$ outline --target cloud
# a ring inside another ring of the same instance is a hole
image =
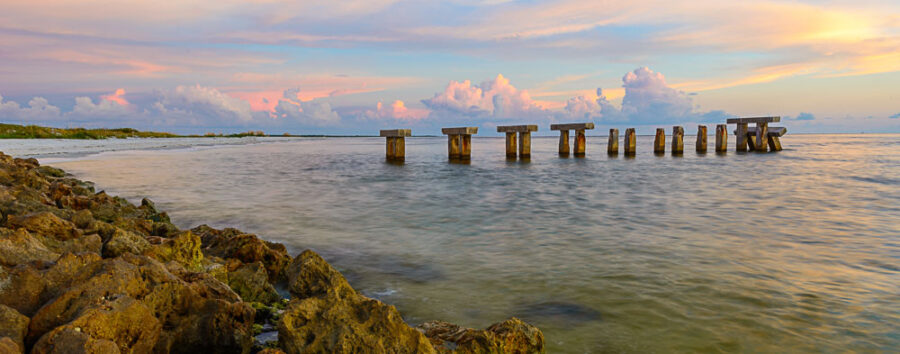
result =
[[[28,103],[28,107],[21,107],[17,102],[11,101],[4,102],[4,98],[0,94],[0,118],[9,119],[16,119],[28,123],[32,123],[44,121],[54,121],[59,119],[61,115],[60,108],[52,105],[44,97],[34,97]]]
[[[888,117],[892,119],[896,119],[900,118],[900,113],[895,114]]]
[[[530,96],[527,91],[517,89],[502,74],[498,74],[494,79],[483,82],[479,85],[473,85],[468,79],[462,82],[450,81],[443,92],[437,93],[432,98],[421,100],[434,113],[441,115],[461,115],[472,117],[517,118],[533,116],[546,113]]]
[[[788,119],[792,120],[801,121],[808,121],[815,120],[815,116],[812,113],[802,112],[793,118],[788,117]]]
[[[574,119],[597,120],[608,122],[628,122],[639,125],[648,124],[719,120],[729,114],[722,111],[700,112],[694,111],[691,95],[669,86],[662,73],[655,72],[646,67],[641,67],[625,74],[622,79],[624,91],[621,108],[617,108],[611,104],[605,95],[603,89],[597,88],[597,97],[593,99],[583,96],[578,96],[568,100],[564,112],[564,117]]]
[[[389,119],[405,121],[418,121],[424,119],[429,115],[430,111],[426,109],[408,108],[402,100],[396,100],[389,106],[385,106],[382,102],[378,102],[375,110],[367,110],[364,115],[366,118],[373,119]]]
[[[245,124],[254,121],[254,116],[248,102],[227,95],[214,88],[197,85],[192,86],[178,86],[173,90],[156,92],[159,98],[152,106],[154,111],[159,114],[185,118],[189,120],[194,124],[200,124],[204,121],[219,125]]]
[[[299,99],[300,93],[300,89],[289,89],[284,91],[283,96],[278,102],[272,115],[275,119],[291,120],[297,123],[321,126],[336,124],[340,121],[340,116],[334,111],[329,103],[320,99],[314,99],[307,101],[302,101]]]
[[[128,101],[124,99],[125,89],[117,89],[114,93],[107,95],[103,95],[96,105],[90,97],[76,97],[73,110],[65,114],[66,118],[77,120],[82,120],[95,121],[113,118],[121,120],[133,118],[133,112],[129,109],[129,105]]]

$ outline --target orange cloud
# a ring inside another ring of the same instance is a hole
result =
[[[113,93],[106,95],[101,96],[101,99],[119,104],[121,106],[128,106],[130,103],[123,97],[126,93],[124,89],[120,88]]]

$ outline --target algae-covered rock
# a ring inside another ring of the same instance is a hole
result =
[[[51,262],[60,256],[59,254],[50,250],[37,238],[24,229],[13,230],[5,228],[0,228],[0,265],[10,267],[35,261]]]
[[[144,254],[162,262],[177,261],[189,269],[199,269],[202,265],[203,255],[201,251],[201,245],[200,238],[189,231],[185,231],[170,239],[161,239],[159,244],[153,244],[146,250]]]
[[[327,352],[353,353],[358,352],[426,353],[436,352],[425,336],[405,323],[396,308],[359,294],[351,288],[344,277],[313,251],[306,250],[291,262],[288,272],[290,291],[295,297],[282,315],[278,325],[279,346],[288,353]]]
[[[310,250],[305,250],[292,261],[288,268],[288,282],[289,290],[293,296],[302,299],[310,297],[326,295],[340,297],[344,297],[356,294],[355,290],[353,289],[342,275],[316,253]]]
[[[191,230],[202,238],[203,253],[208,256],[213,256],[225,259],[236,259],[244,263],[252,263],[259,262],[265,265],[270,281],[275,282],[283,279],[285,267],[291,262],[291,258],[282,244],[264,241],[252,234],[246,234],[234,229],[217,230],[205,225],[202,225]]]
[[[29,318],[23,315],[14,309],[4,305],[0,305],[0,338],[8,338],[14,342],[18,349],[18,352],[22,352],[25,348],[24,343],[24,338],[27,332]]]
[[[70,240],[81,236],[82,232],[71,222],[63,219],[50,212],[42,212],[22,216],[10,215],[7,220],[7,227],[12,228],[23,228],[33,233],[46,236],[52,236],[61,241]]]
[[[441,321],[434,321],[421,324],[417,328],[423,331],[438,351],[444,353],[544,353],[544,337],[540,330],[516,318],[511,319],[491,325],[486,330],[478,330],[467,328]]]
[[[149,242],[142,237],[131,232],[120,229],[116,229],[114,233],[103,246],[102,255],[107,258],[119,256],[126,253],[140,254],[150,246]]]
[[[268,276],[266,270],[260,262],[245,264],[233,272],[228,273],[228,284],[244,301],[270,304],[281,300],[281,296],[277,292],[275,288],[268,282]]]
[[[152,351],[161,332],[161,325],[149,309],[139,301],[127,296],[113,296],[100,298],[94,304],[80,309],[72,321],[54,328],[45,334],[35,343],[33,351],[37,353],[66,353],[77,352],[83,348],[86,344],[95,345],[94,342],[104,342],[103,347],[111,349],[105,341],[114,343],[119,352],[128,353],[147,353]]]

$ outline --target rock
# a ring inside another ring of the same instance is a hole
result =
[[[144,254],[161,262],[175,261],[180,263],[185,267],[192,270],[200,269],[202,266],[203,254],[200,249],[201,245],[200,238],[189,231],[185,231],[170,239],[165,239],[159,244],[154,244],[147,248]]]
[[[49,166],[41,166],[37,168],[37,172],[47,177],[65,177],[66,173],[63,170]]]
[[[34,353],[67,353],[76,352],[87,344],[95,345],[99,342],[102,347],[111,350],[106,341],[113,343],[119,352],[147,353],[152,351],[161,333],[161,325],[150,310],[139,301],[126,295],[112,298],[103,297],[90,306],[81,308],[72,321],[53,329],[42,336],[35,344],[33,349]]]
[[[8,306],[23,314],[29,316],[35,312],[43,303],[41,300],[41,294],[45,291],[46,284],[40,273],[32,267],[27,265],[20,265],[7,272],[0,266],[0,304]]]
[[[291,262],[291,258],[282,244],[263,241],[253,234],[245,234],[235,229],[217,230],[205,225],[202,225],[191,230],[202,238],[203,253],[208,256],[214,256],[226,259],[236,259],[244,263],[252,263],[259,262],[265,265],[270,281],[275,282],[283,280],[285,267]]]
[[[433,353],[434,349],[422,333],[408,326],[394,307],[358,294],[337,271],[314,252],[306,250],[291,262],[288,272],[290,291],[295,297],[282,315],[278,324],[279,346],[288,353],[325,352],[358,352]]]
[[[0,305],[0,338],[10,338],[16,346],[18,352],[23,352],[25,349],[24,342],[24,338],[27,332],[29,322],[29,318],[23,315],[14,309],[4,305]],[[6,351],[0,350],[1,353]]]
[[[78,210],[73,216],[71,220],[75,226],[81,229],[86,230],[91,230],[95,229],[95,221],[92,214],[89,210]]]
[[[484,330],[475,330],[440,321],[427,322],[417,327],[429,338],[436,349],[442,353],[544,353],[544,337],[540,330],[516,318],[512,318],[503,322],[494,324]]]
[[[63,219],[49,212],[43,212],[22,216],[16,216],[10,215],[7,221],[7,227],[14,228],[23,228],[33,233],[45,236],[52,236],[61,241],[70,240],[81,236],[81,231],[77,229],[73,223]]]
[[[104,339],[95,339],[85,333],[70,327],[66,327],[56,332],[38,347],[33,348],[32,354],[57,353],[61,354],[68,353],[105,353],[115,354],[120,353],[119,347],[112,341]]]
[[[52,262],[60,255],[50,250],[37,238],[24,229],[13,230],[5,228],[0,228],[0,265],[10,267],[35,261]]]
[[[256,353],[259,354],[286,354],[285,352],[279,349],[270,348],[266,348]]]
[[[150,246],[149,242],[142,237],[133,233],[121,229],[117,229],[114,233],[103,246],[102,255],[106,258],[116,257],[126,253],[140,254]]]
[[[14,340],[8,337],[0,337],[0,353],[24,353],[24,350],[20,348]]]
[[[357,294],[342,275],[316,253],[310,250],[306,250],[292,260],[287,270],[288,276],[288,287],[292,295],[300,299],[327,295],[337,297],[345,297]]]
[[[245,264],[233,272],[228,273],[228,284],[244,301],[251,302],[260,302],[266,304],[271,304],[282,299],[273,286],[269,283],[267,272],[261,263],[255,262],[256,263]]]

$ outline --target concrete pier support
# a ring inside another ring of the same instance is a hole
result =
[[[531,150],[531,132],[534,132],[538,130],[538,125],[516,125],[514,126],[497,126],[497,132],[506,133],[506,154],[507,158],[516,158],[517,154],[521,159],[530,158]],[[518,134],[518,145],[517,143],[516,134]]]
[[[698,125],[698,131],[695,145],[697,153],[705,154],[707,151],[707,126],[703,125]]]
[[[672,136],[671,153],[674,155],[683,155],[683,142],[684,130],[682,126],[673,126],[672,130],[673,132]]]
[[[663,128],[657,128],[654,143],[654,154],[664,154],[665,150],[665,133]]]
[[[405,137],[412,135],[410,129],[395,129],[393,130],[381,130],[379,135],[386,138],[386,160],[391,161],[405,161]]]
[[[768,127],[768,123],[757,123],[756,130],[756,138],[754,142],[755,152],[767,152],[769,143]]]
[[[559,155],[564,156],[568,156],[570,152],[569,139],[569,130],[560,130],[559,149]]]
[[[568,130],[575,130],[575,135],[573,143],[573,152],[576,157],[582,157],[585,155],[586,147],[586,141],[585,130],[594,129],[594,123],[570,123],[566,124],[552,124],[550,129],[560,131],[560,135],[559,154],[562,156],[567,156],[569,152],[568,139]]]
[[[716,153],[723,153],[727,152],[727,124],[718,124],[716,127]]]
[[[624,150],[623,154],[626,156],[634,156],[636,152],[636,143],[635,128],[627,128],[625,132],[624,141]]]
[[[609,130],[608,145],[608,155],[618,155],[618,137],[619,133],[618,129],[613,128]]]
[[[469,160],[471,156],[471,134],[477,134],[478,127],[458,127],[456,128],[443,128],[442,133],[448,136],[448,155],[451,160]]]
[[[748,123],[737,123],[737,128],[735,133],[736,137],[736,151],[741,152],[746,152],[749,144],[747,132],[748,132]]]

